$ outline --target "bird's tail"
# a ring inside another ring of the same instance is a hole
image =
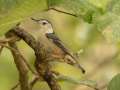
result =
[[[81,69],[82,73],[85,73],[85,69],[79,64],[74,65]]]
[[[78,68],[83,72],[81,73],[85,73],[85,69],[81,66],[75,57],[73,56],[66,55],[65,59],[66,57],[66,63],[67,63]]]

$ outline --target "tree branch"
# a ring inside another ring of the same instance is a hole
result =
[[[35,37],[34,39],[32,35],[31,35],[23,29],[16,26],[15,28],[11,29],[11,33],[12,32],[19,37],[25,41],[29,46],[35,50],[36,48],[36,43],[37,43],[35,39]]]
[[[44,64],[48,62],[40,62],[45,60],[41,60],[46,58],[46,57],[41,55],[42,51],[43,52],[41,48],[42,48],[42,46],[40,42],[41,41],[36,41],[34,37],[27,32],[22,29],[18,27],[15,28],[10,30],[12,31],[10,32],[14,32],[14,34],[15,34],[26,42],[35,52],[36,57],[36,61],[35,62],[36,66],[35,66],[37,71],[38,71],[40,78],[42,75],[42,77],[48,84],[51,89],[52,90],[60,90],[60,88],[56,80],[52,74],[50,73],[53,73],[47,70],[51,68],[45,69],[49,66]],[[34,85],[34,80],[33,83]],[[36,80],[35,81],[36,83]]]
[[[48,84],[51,89],[52,90],[61,90],[60,86],[58,85],[57,81],[53,75],[54,74],[50,71],[48,69],[45,73],[44,78]]]
[[[13,55],[14,61],[19,72],[19,78],[21,89],[22,90],[31,90],[30,86],[28,82],[28,69],[24,61],[23,60],[24,58],[23,57],[19,51],[15,43],[15,41],[11,42],[9,42],[9,46],[15,49],[16,50],[11,50],[11,51]],[[8,38],[14,37],[15,36],[11,31],[7,33],[6,36]]]

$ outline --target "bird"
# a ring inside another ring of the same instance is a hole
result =
[[[31,20],[40,28],[36,30],[36,29],[28,32],[33,35],[36,40],[39,41],[41,46],[39,46],[43,48],[41,49],[45,51],[44,55],[42,52],[42,56],[46,57],[46,61],[48,57],[49,61],[51,57],[52,60],[53,58],[59,61],[64,60],[61,62],[64,62],[68,64],[78,68],[84,73],[85,73],[85,71],[83,67],[79,64],[78,59],[77,57],[72,54],[70,50],[66,47],[62,41],[56,34],[53,28],[53,27],[52,23],[48,20],[44,19],[39,19],[31,18]],[[44,59],[43,61],[44,63],[45,58],[42,59]]]

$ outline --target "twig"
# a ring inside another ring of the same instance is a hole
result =
[[[28,69],[24,61],[23,62],[23,57],[19,51],[15,43],[15,41],[13,42],[9,42],[9,46],[15,49],[14,52],[12,49],[11,51],[13,55],[14,59],[14,61],[19,72],[19,78],[21,89],[22,90],[31,90],[30,86],[28,82]],[[7,38],[11,38],[11,37],[15,36],[10,30],[6,35]]]
[[[29,46],[35,50],[36,49],[36,45],[37,43],[35,39],[35,37],[34,39],[32,35],[31,35],[23,29],[18,27],[17,27],[13,29],[11,29],[11,33],[12,32],[25,41]]]
[[[7,43],[11,41],[17,41],[17,38],[13,37],[9,38],[7,38],[1,39],[0,37],[0,44],[3,43]]]
[[[12,50],[10,51],[16,52],[17,50],[5,44],[0,44],[1,47],[7,47],[5,48]]]
[[[36,82],[40,79],[38,76],[34,76],[33,80],[30,82],[30,86],[33,87]]]
[[[33,80],[30,82],[30,87],[32,88],[36,82],[40,79],[38,76],[34,76]],[[11,88],[11,90],[15,90],[20,84],[21,83],[17,83],[14,87]]]
[[[17,83],[14,87],[11,88],[11,90],[15,90],[20,84],[21,83]]]
[[[21,55],[21,57],[22,57],[24,62],[28,68],[32,73],[32,74],[37,75],[37,71],[36,73],[30,66],[25,58]],[[0,44],[1,48],[0,49],[0,55],[3,48],[4,47],[8,48],[9,49],[14,52],[17,52],[17,50],[11,47],[6,45],[7,44]]]
[[[5,47],[13,51],[13,52],[17,52],[17,50],[9,46],[8,46],[5,44],[4,43],[12,42],[16,40],[18,40],[14,38],[16,37],[12,38],[8,39],[10,38],[7,39],[1,39],[0,42],[0,47],[1,45],[0,51],[0,55],[2,51],[4,47]],[[21,56],[23,59],[23,60],[27,66],[28,68],[32,73],[32,74],[36,75],[34,74],[37,74],[30,66],[25,58],[21,55]]]
[[[51,7],[49,8],[48,9],[48,10],[52,10],[62,13],[69,15],[76,17],[79,17],[77,15],[67,12],[61,10]]]
[[[45,69],[49,66],[43,64],[46,64],[43,62],[41,63],[42,60],[46,58],[44,55],[44,57],[40,54],[43,52],[41,48],[43,48],[40,46],[42,46],[40,42],[35,40],[35,38],[27,32],[22,29],[18,27],[15,28],[10,31],[13,32],[19,37],[22,39],[35,51],[36,59],[35,64],[36,62],[36,66],[35,66],[37,71],[41,71],[39,72],[38,72],[40,76],[44,77],[43,78],[48,84],[51,89],[52,90],[60,90],[60,88],[56,80],[51,73],[52,72],[49,72],[47,68],[47,70]]]
[[[12,38],[7,38],[1,39],[0,37],[0,47],[1,45],[0,50],[0,55],[4,47],[8,48],[9,49],[13,50],[14,49],[10,47],[5,44],[12,41],[17,41],[18,39],[14,37],[10,37]]]
[[[45,80],[48,84],[51,89],[52,90],[61,90],[61,88],[58,84],[57,81],[54,76],[52,72],[48,70],[47,70],[43,78],[45,79]]]

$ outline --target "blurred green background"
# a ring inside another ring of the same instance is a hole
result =
[[[120,72],[120,61],[119,48],[119,44],[114,43],[111,41],[111,33],[112,27],[107,27],[102,29],[102,31],[97,30],[97,28],[95,28],[93,24],[84,21],[83,19],[74,17],[69,15],[51,10],[49,11],[43,11],[39,13],[34,14],[33,13],[31,17],[38,18],[36,19],[43,18],[48,19],[53,24],[54,30],[55,32],[70,50],[74,52],[75,53],[79,53],[80,58],[79,62],[85,69],[86,70],[85,79],[87,79],[95,81],[98,83],[98,87],[102,87],[104,88],[100,90],[105,90],[107,89],[103,87],[106,86],[113,76]],[[16,69],[13,58],[10,51],[9,50],[4,48],[0,56],[0,83],[0,90],[10,90],[17,82],[18,84],[18,72]],[[83,75],[75,68],[65,64],[61,64],[59,63],[55,66],[58,71],[64,75],[71,77],[75,79],[81,80]],[[34,61],[35,59],[34,52],[31,48],[27,46],[24,41],[21,41],[16,44],[19,46],[20,50],[24,56],[28,61],[32,68],[34,69]],[[60,84],[62,88],[62,90],[94,90],[94,89],[81,85],[77,85],[71,82],[67,81],[59,81]],[[105,7],[110,0],[89,0],[89,2],[105,11],[106,9]],[[34,86],[34,90],[50,90],[45,82],[39,82]],[[26,28],[31,29],[33,26],[29,16],[28,18],[27,15],[25,19],[21,21],[21,24]],[[46,4],[43,2],[40,7],[46,7]],[[0,31],[1,35],[7,31],[2,30]],[[3,13],[5,13],[3,9],[3,11],[4,12],[0,13],[0,18],[2,18]],[[5,20],[1,21],[0,20],[0,24],[2,21],[2,24]],[[19,90],[19,88],[15,89]],[[94,22],[97,23],[99,22]],[[1,38],[3,37],[2,35]],[[30,75],[31,77],[31,72]]]

